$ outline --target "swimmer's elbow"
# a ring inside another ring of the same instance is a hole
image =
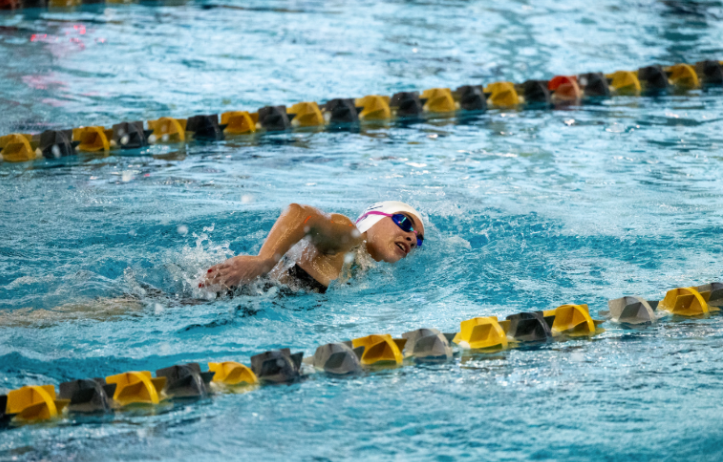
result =
[[[292,213],[296,213],[301,212],[304,208],[305,207],[300,204],[296,203],[292,203],[286,208],[285,213],[287,214]]]
[[[284,213],[287,214],[299,214],[303,213],[317,215],[321,213],[315,208],[310,206],[297,203],[291,203],[287,208]]]

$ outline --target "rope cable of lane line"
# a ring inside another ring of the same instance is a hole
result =
[[[369,95],[359,98],[339,98],[330,100],[320,105],[315,102],[300,102],[289,107],[282,105],[264,107],[253,113],[246,111],[230,111],[219,114],[197,115],[186,118],[164,117],[147,121],[120,122],[109,128],[101,126],[87,126],[66,130],[48,130],[38,134],[14,133],[0,137],[0,159],[9,162],[31,161],[42,157],[52,159],[75,155],[77,151],[105,155],[119,150],[140,149],[156,143],[189,143],[195,140],[218,141],[237,136],[268,132],[281,132],[296,129],[324,129],[353,124],[440,117],[466,113],[473,114],[492,109],[550,108],[584,104],[615,96],[639,96],[669,94],[723,85],[723,61],[709,60],[694,64],[652,65],[633,71],[620,70],[607,74],[596,72],[573,75],[558,75],[549,80],[529,80],[519,84],[508,82],[494,82],[487,85],[465,85],[453,90],[449,88],[433,88],[418,92],[400,92],[391,96]]]
[[[432,328],[422,328],[404,333],[398,339],[389,334],[374,334],[343,342],[320,345],[312,357],[304,359],[302,352],[292,354],[288,348],[263,352],[251,357],[251,367],[232,361],[208,363],[209,370],[204,372],[198,363],[176,365],[157,370],[154,378],[150,371],[131,371],[102,378],[83,379],[60,383],[58,394],[54,385],[26,386],[0,396],[0,428],[62,417],[70,413],[111,412],[129,405],[162,405],[175,399],[206,398],[215,393],[238,390],[241,386],[249,390],[259,385],[296,382],[309,373],[321,371],[332,376],[353,374],[419,362],[446,362],[454,359],[453,343],[457,345],[462,355],[495,353],[525,343],[539,343],[598,335],[605,331],[599,326],[606,321],[593,319],[586,304],[564,304],[552,310],[511,314],[501,321],[496,316],[476,317],[461,322],[459,332],[444,333]],[[628,296],[608,301],[609,310],[600,313],[612,321],[627,324],[653,324],[665,315],[705,318],[720,311],[723,301],[723,282],[714,282],[695,287],[676,288],[668,291],[662,301],[650,301],[638,296]]]

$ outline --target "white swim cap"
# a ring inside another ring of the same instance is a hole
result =
[[[419,212],[408,204],[397,201],[385,201],[373,205],[364,210],[357,220],[355,225],[361,234],[368,230],[375,224],[386,216],[375,214],[369,214],[369,212],[381,212],[387,214],[392,214],[400,212],[406,212],[412,214],[423,224],[422,218]]]

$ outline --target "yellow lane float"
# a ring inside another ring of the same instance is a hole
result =
[[[38,156],[31,144],[32,142],[32,135],[16,133],[0,137],[0,159],[9,162],[21,162],[33,160]]]
[[[287,114],[293,114],[294,116],[291,121],[292,127],[307,127],[323,125],[326,123],[316,102],[302,102],[294,105],[287,109]]]
[[[101,126],[90,126],[88,127],[82,127],[73,129],[73,134],[72,139],[80,144],[75,148],[80,151],[91,152],[97,152],[101,151],[106,152],[110,151],[111,147],[111,140],[114,132]]]
[[[119,405],[124,406],[135,403],[150,404],[159,404],[163,398],[162,391],[166,384],[166,377],[152,378],[150,371],[133,371],[105,377],[108,384],[116,384],[116,389],[113,398]]]
[[[253,385],[258,383],[258,378],[251,369],[244,365],[233,361],[226,361],[217,363],[212,362],[208,364],[210,371],[214,372],[213,382],[225,385]]]
[[[45,420],[58,417],[69,403],[68,399],[56,399],[56,393],[53,385],[43,385],[41,386],[26,386],[19,389],[8,392],[6,403],[5,414],[21,420],[28,421]]]
[[[369,95],[355,100],[355,106],[363,108],[358,115],[359,119],[366,120],[383,120],[391,118],[391,110],[389,104],[390,98],[387,96],[373,95]]]
[[[434,88],[432,89],[428,89],[423,91],[421,98],[425,100],[423,108],[426,112],[442,113],[457,111],[461,106],[455,101],[450,88]]]
[[[687,64],[676,64],[665,69],[665,71],[668,75],[671,84],[680,89],[696,89],[700,87],[700,82],[697,74],[694,68]]]
[[[361,356],[360,361],[362,365],[366,366],[378,364],[392,364],[401,365],[403,361],[403,356],[401,352],[407,339],[393,339],[390,334],[375,334],[355,339],[351,341],[352,348],[365,347]]]
[[[608,79],[610,85],[615,93],[622,96],[636,96],[640,95],[641,89],[641,85],[636,72],[620,70],[610,74],[606,74],[606,78]]]
[[[592,319],[589,313],[588,305],[584,304],[574,305],[573,303],[560,306],[553,310],[548,310],[543,312],[545,317],[554,316],[554,321],[551,327],[552,335],[557,336],[563,334],[571,336],[579,336],[594,335],[603,331],[598,329],[597,326],[605,321]]]
[[[231,135],[253,133],[256,131],[256,123],[249,112],[245,111],[229,111],[221,114],[221,124],[226,126],[224,132]]]
[[[152,130],[156,142],[173,143],[183,142],[187,139],[185,135],[186,129],[186,123],[187,119],[179,119],[167,117],[163,117],[158,119],[148,121],[148,128]]]
[[[518,106],[521,102],[518,94],[513,83],[509,82],[496,82],[488,85],[484,90],[485,94],[490,94],[487,100],[487,104],[493,106],[501,108],[509,108]]]
[[[685,316],[705,316],[713,312],[719,311],[719,307],[712,307],[707,304],[711,295],[711,291],[707,291],[699,292],[697,287],[689,287],[685,288],[678,288],[670,290],[666,293],[665,298],[658,303],[658,310],[668,311],[674,315]]]
[[[509,347],[507,332],[510,325],[510,321],[498,321],[497,316],[490,316],[486,317],[477,317],[461,322],[460,327],[460,332],[451,340],[461,348],[468,349],[487,349],[494,348],[505,349]]]

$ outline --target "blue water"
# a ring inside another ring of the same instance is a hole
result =
[[[655,98],[614,98],[597,105],[546,111],[492,111],[476,117],[368,127],[356,132],[299,132],[240,138],[207,145],[160,146],[105,158],[86,154],[60,160],[0,165],[0,393],[22,386],[157,368],[190,361],[236,360],[248,363],[251,355],[280,346],[312,355],[317,345],[380,332],[398,334],[425,326],[453,332],[465,318],[551,308],[566,303],[588,303],[594,316],[610,298],[638,294],[657,300],[670,288],[721,280],[723,197],[723,90],[713,89]],[[555,74],[637,68],[648,64],[723,58],[722,2],[371,2],[285,1],[180,2],[85,6],[74,10],[24,10],[0,14],[0,134],[222,111],[432,87],[551,77]],[[673,321],[631,330],[607,322],[602,336],[457,359],[444,365],[403,367],[340,380],[317,374],[300,383],[103,416],[69,418],[0,432],[0,460],[571,460],[714,460],[722,458],[723,317]],[[257,252],[278,214],[293,201],[352,216],[377,200],[403,200],[420,209],[428,221],[424,250],[395,266],[379,264],[321,295],[283,296],[277,292],[185,303],[205,296],[196,286],[205,268],[232,255]]]

